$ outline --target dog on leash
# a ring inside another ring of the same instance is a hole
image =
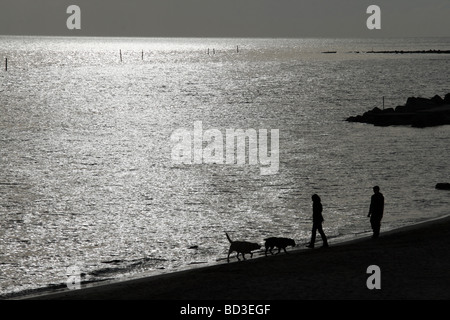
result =
[[[230,242],[230,245],[227,258],[227,262],[229,262],[229,258],[231,253],[235,251],[236,252],[237,252],[236,258],[240,261],[239,257],[239,253],[241,253],[244,260],[246,260],[245,255],[247,253],[249,253],[252,258],[253,254],[252,251],[260,249],[261,247],[259,244],[245,241],[232,241],[228,234],[226,233],[225,233],[229,242]]]
[[[280,253],[280,252],[282,248],[286,254],[287,252],[285,247],[290,246],[295,247],[295,242],[293,239],[287,238],[275,237],[271,237],[263,240],[265,240],[265,253],[266,257],[267,255],[268,250],[271,254],[273,254],[272,250],[276,247],[278,248],[278,252],[276,254]]]

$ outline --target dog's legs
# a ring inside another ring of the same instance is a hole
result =
[[[239,257],[239,253],[238,251],[236,256],[237,260],[241,261],[240,260]],[[245,256],[244,259],[245,261]]]
[[[227,260],[229,263],[231,253],[234,251],[234,250],[230,248],[228,253]],[[239,258],[238,259],[239,261]]]

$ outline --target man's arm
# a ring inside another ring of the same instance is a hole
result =
[[[373,211],[374,200],[372,195],[371,200],[371,201],[369,209],[368,217],[370,217]]]

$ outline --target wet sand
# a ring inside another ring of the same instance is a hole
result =
[[[263,256],[239,262],[234,258],[230,262],[190,270],[126,281],[122,281],[86,288],[36,296],[27,298],[34,300],[209,300],[296,300],[315,299],[337,300],[356,299],[361,300],[378,299],[389,300],[408,299],[421,300],[450,299],[450,217],[443,218],[388,232],[381,232],[381,236],[377,239],[366,238],[334,244],[330,241],[330,248],[322,249],[319,242],[317,249],[299,250],[288,250],[289,254],[282,253],[267,257]],[[372,265],[380,267],[380,279],[381,289],[368,289],[366,283],[371,274],[367,274],[367,268]]]

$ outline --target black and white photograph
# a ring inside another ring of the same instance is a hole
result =
[[[450,4],[448,0],[276,0],[0,0],[0,300],[147,300],[157,309],[159,301],[175,318],[196,318],[253,315],[259,317],[277,316],[282,307],[297,311],[298,302],[316,300],[449,300],[450,294]]]

